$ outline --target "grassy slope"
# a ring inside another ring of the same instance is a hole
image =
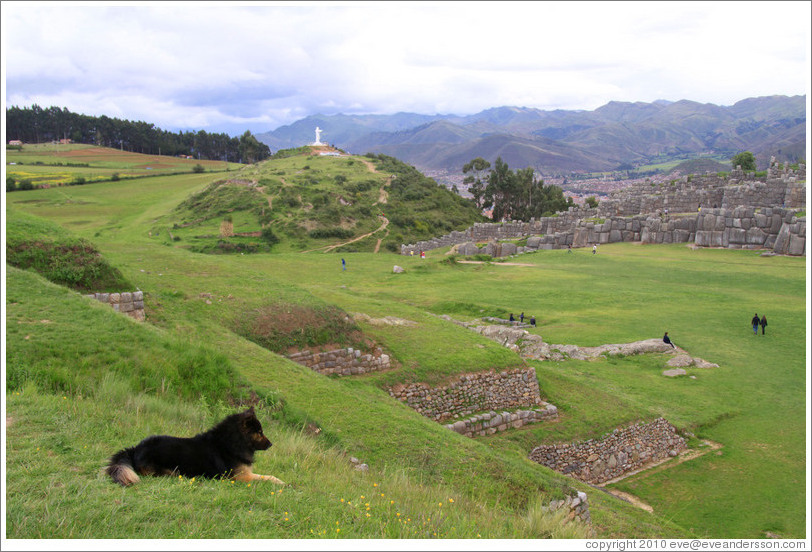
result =
[[[171,381],[172,366],[200,347],[188,344],[179,348],[172,333],[134,322],[28,272],[7,269],[9,364],[15,375],[23,365],[31,376],[19,386],[20,376],[12,379],[7,397],[9,538],[291,538],[323,536],[359,538],[390,537],[530,537],[579,535],[576,528],[563,529],[541,514],[539,496],[527,497],[529,503],[518,509],[503,503],[498,517],[492,509],[493,488],[469,492],[464,487],[403,464],[388,463],[341,437],[342,445],[372,464],[368,476],[355,471],[341,451],[280,421],[265,424],[277,446],[258,456],[257,473],[273,473],[294,484],[292,488],[219,482],[147,479],[128,491],[113,485],[101,471],[104,462],[116,449],[133,444],[150,433],[189,435],[205,429],[234,408],[216,398],[218,391],[233,389],[234,382],[201,391],[199,400],[179,400],[189,387]],[[309,401],[323,395],[353,415],[365,414],[349,405],[368,402],[359,396],[371,391],[326,379],[244,343],[266,361],[275,359],[288,379],[274,377],[275,370],[255,379],[254,389],[271,398],[270,406],[259,409],[263,420],[284,417],[278,403],[262,389],[279,385],[311,390]],[[410,441],[421,435],[430,451],[448,436],[446,431],[409,411],[377,401],[381,416],[367,411],[369,418],[393,418],[393,434]],[[548,480],[543,469],[521,459],[508,459],[502,466],[516,468],[502,479],[535,485]],[[480,444],[460,438],[462,452],[483,464],[497,464],[497,455]],[[131,381],[137,373],[148,373],[140,391]],[[198,369],[198,383],[213,385],[212,379]],[[154,372],[168,376],[160,385],[148,377]],[[59,343],[60,356],[48,349],[47,342]],[[110,371],[110,362],[129,365]]]
[[[71,203],[65,202],[64,189],[8,195],[21,207],[54,220],[93,239],[130,280],[149,292],[150,320],[181,338],[216,344],[253,384],[278,393],[317,422],[344,447],[374,466],[402,467],[411,477],[448,484],[455,490],[490,504],[506,499],[509,507],[522,509],[533,487],[551,479],[544,469],[530,466],[521,458],[535,441],[591,437],[631,420],[663,414],[676,423],[725,444],[722,455],[684,464],[660,475],[633,481],[633,491],[665,515],[702,535],[761,536],[768,529],[790,536],[802,535],[805,497],[797,486],[804,464],[803,429],[803,260],[757,257],[753,252],[689,251],[680,246],[642,247],[627,244],[602,247],[600,255],[544,253],[524,257],[536,267],[444,266],[431,254],[428,260],[367,254],[347,254],[348,272],[341,272],[337,256],[316,254],[264,256],[204,257],[161,245],[146,234],[150,223],[207,180],[198,176],[176,177],[127,196],[132,206],[111,216],[106,213],[123,201],[123,188],[109,185],[70,189]],[[244,306],[271,297],[304,294],[304,290],[343,308],[376,316],[394,315],[419,321],[419,330],[365,327],[403,362],[402,379],[407,380],[518,362],[488,342],[425,314],[425,309],[445,301],[474,302],[488,309],[505,309],[537,315],[546,341],[590,345],[647,338],[667,328],[680,346],[723,367],[697,376],[697,380],[666,380],[657,375],[662,368],[649,358],[586,363],[538,364],[542,391],[562,409],[562,422],[481,441],[459,439],[388,399],[375,385],[401,376],[390,374],[340,381],[318,377],[234,336],[223,325]],[[644,525],[645,516],[600,493],[590,492],[593,518],[604,536],[681,535],[658,517]],[[750,311],[769,305],[769,335],[760,341],[746,332]],[[745,487],[749,499],[782,502],[775,510],[729,508],[742,497]],[[672,497],[709,496],[702,508],[684,509]],[[781,405],[779,410],[752,407],[765,401]],[[394,263],[407,267],[407,274],[390,274]],[[211,292],[216,300],[209,306],[198,295]],[[708,478],[723,474],[718,484],[709,485]],[[472,482],[471,465],[478,465],[477,480]],[[505,498],[506,483],[515,491]],[[505,462],[515,468],[503,474]],[[765,292],[763,281],[774,283]]]

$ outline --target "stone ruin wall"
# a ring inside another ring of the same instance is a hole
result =
[[[516,429],[528,424],[546,420],[556,419],[558,415],[557,408],[553,405],[545,403],[540,403],[541,408],[530,410],[520,410],[512,412],[503,411],[499,413],[492,411],[480,414],[464,420],[459,420],[444,427],[468,437],[484,436],[512,429]]]
[[[545,510],[554,512],[560,509],[564,509],[568,511],[565,523],[574,519],[577,519],[586,524],[591,524],[591,516],[589,510],[587,494],[581,491],[576,491],[574,495],[570,495],[563,499],[551,501]]]
[[[694,243],[698,246],[755,249],[772,249],[776,254],[805,255],[805,217],[795,217],[796,210],[806,208],[805,165],[797,173],[773,163],[768,171],[766,182],[746,181],[743,171],[733,170],[727,180],[715,175],[684,177],[681,181],[654,189],[649,185],[641,184],[614,193],[600,203],[597,209],[571,209],[554,217],[546,217],[528,222],[478,223],[466,230],[415,244],[401,246],[401,253],[405,255],[448,246],[459,246],[458,253],[465,256],[480,254],[502,257],[539,249],[557,249],[636,240],[645,243]],[[526,247],[497,241],[527,237]],[[490,242],[484,247],[477,247],[476,242]]]
[[[471,415],[478,412],[526,407],[536,408],[546,405],[541,399],[535,369],[531,367],[497,372],[490,371],[462,375],[458,380],[447,385],[432,387],[424,383],[416,383],[408,385],[397,385],[389,389],[390,395],[406,404],[424,416],[439,422]]]
[[[145,321],[145,313],[143,291],[136,291],[134,292],[112,293],[97,293],[84,295],[87,297],[109,305],[115,310],[123,313],[139,321]]]
[[[792,209],[805,209],[806,204],[805,191],[806,170],[804,164],[796,171],[778,165],[773,158],[764,181],[757,180],[752,174],[746,174],[738,168],[730,172],[726,178],[710,173],[701,176],[693,175],[683,177],[670,183],[654,186],[649,183],[637,184],[615,192],[600,202],[597,209],[598,217],[618,216],[629,216],[638,214],[664,212],[666,208],[671,213],[686,213],[697,212],[699,208],[734,208],[742,206],[761,207],[778,207]]]
[[[349,348],[321,352],[303,351],[289,355],[288,358],[323,375],[340,375],[344,376],[361,374],[388,369],[392,366],[390,356],[385,354],[378,348],[372,353],[363,354],[360,350]]]
[[[591,484],[600,484],[640,468],[648,464],[676,456],[687,447],[685,440],[667,420],[660,418],[648,423],[641,423],[621,429],[617,429],[600,439],[593,439],[580,443],[544,445],[535,448],[529,455],[530,459],[564,474],[568,474],[581,481]]]

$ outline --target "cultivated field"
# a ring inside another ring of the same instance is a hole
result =
[[[25,144],[21,150],[6,150],[7,175],[19,182],[29,179],[35,187],[45,187],[66,185],[76,181],[80,176],[87,183],[99,181],[192,172],[193,168],[199,164],[205,171],[215,172],[239,169],[243,165],[218,161],[199,160],[157,155],[148,155],[83,144],[73,144],[61,145],[49,144]]]
[[[217,177],[210,174],[183,175],[6,194],[8,207],[45,218],[94,243],[124,277],[146,293],[147,323],[139,324],[31,273],[7,267],[7,537],[20,538],[583,538],[588,530],[553,518],[541,508],[569,484],[588,493],[595,537],[806,537],[806,441],[805,258],[761,257],[754,251],[692,250],[682,245],[604,244],[599,251],[543,251],[521,257],[522,266],[450,263],[444,251],[431,251],[425,260],[384,253],[275,252],[249,255],[203,255],[150,235],[154,223]],[[384,386],[411,381],[439,382],[455,374],[523,365],[517,354],[435,315],[444,313],[462,321],[509,312],[535,315],[544,341],[588,346],[660,337],[664,331],[691,354],[719,364],[719,369],[688,369],[693,377],[663,378],[664,357],[656,355],[601,360],[534,363],[544,399],[559,407],[560,420],[474,440],[455,434],[390,398]],[[273,473],[293,486],[153,479],[130,489],[117,488],[99,471],[111,453],[152,433],[187,435],[205,429],[233,408],[227,400],[253,392],[260,400],[259,414],[275,447],[258,455],[257,473]],[[234,329],[252,311],[286,302],[317,308],[332,306],[373,317],[394,316],[416,322],[416,326],[358,325],[399,362],[393,371],[352,378],[322,377],[239,336]],[[595,438],[624,425],[661,416],[697,436],[689,444],[699,451],[705,439],[722,447],[687,462],[644,473],[612,485],[651,507],[652,513],[528,461],[527,452],[539,444]],[[770,323],[765,336],[754,336],[748,323],[754,312],[766,313]],[[367,473],[352,469],[351,455],[370,465]],[[404,274],[392,274],[395,263],[405,268]]]

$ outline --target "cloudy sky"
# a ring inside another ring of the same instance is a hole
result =
[[[690,100],[725,105],[753,96],[807,94],[810,81],[810,2],[392,2],[178,3],[75,3],[3,2],[1,6],[5,106],[61,106],[75,112],[151,122],[164,129],[201,129],[232,134],[269,131],[312,114],[353,114],[409,112],[469,114],[491,107],[507,105],[552,109],[594,109],[610,101]]]

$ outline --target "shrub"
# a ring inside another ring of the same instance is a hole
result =
[[[117,291],[134,287],[122,276],[119,270],[109,265],[92,244],[83,239],[68,238],[58,241],[39,239],[21,241],[9,240],[6,248],[8,264],[23,269],[32,269],[54,283],[67,286],[78,291]]]
[[[74,178],[70,183],[70,185],[84,185],[86,182],[85,176],[78,175],[74,177]]]
[[[360,329],[345,311],[333,306],[325,306],[321,307],[286,303],[275,303],[260,307],[250,312],[241,314],[234,322],[235,330],[241,336],[265,348],[278,353],[284,353],[292,348],[301,349],[328,344],[363,349],[369,348]]]
[[[111,176],[111,181],[118,181],[120,180],[120,176],[119,173],[113,173]]]
[[[200,164],[198,163],[192,168],[192,172],[195,173],[201,173],[205,172],[205,168]]]
[[[9,192],[14,191],[18,188],[16,188],[16,183],[14,178],[10,176],[6,176],[6,191]]]
[[[311,231],[308,233],[309,237],[316,239],[331,238],[346,239],[354,236],[354,231],[338,227],[334,227],[332,228],[316,229]]]
[[[274,245],[280,241],[273,231],[270,226],[267,226],[262,229],[261,234],[261,238],[269,245]]]
[[[19,187],[17,187],[21,190],[30,190],[34,189],[34,185],[30,179],[24,179],[19,183]]]

